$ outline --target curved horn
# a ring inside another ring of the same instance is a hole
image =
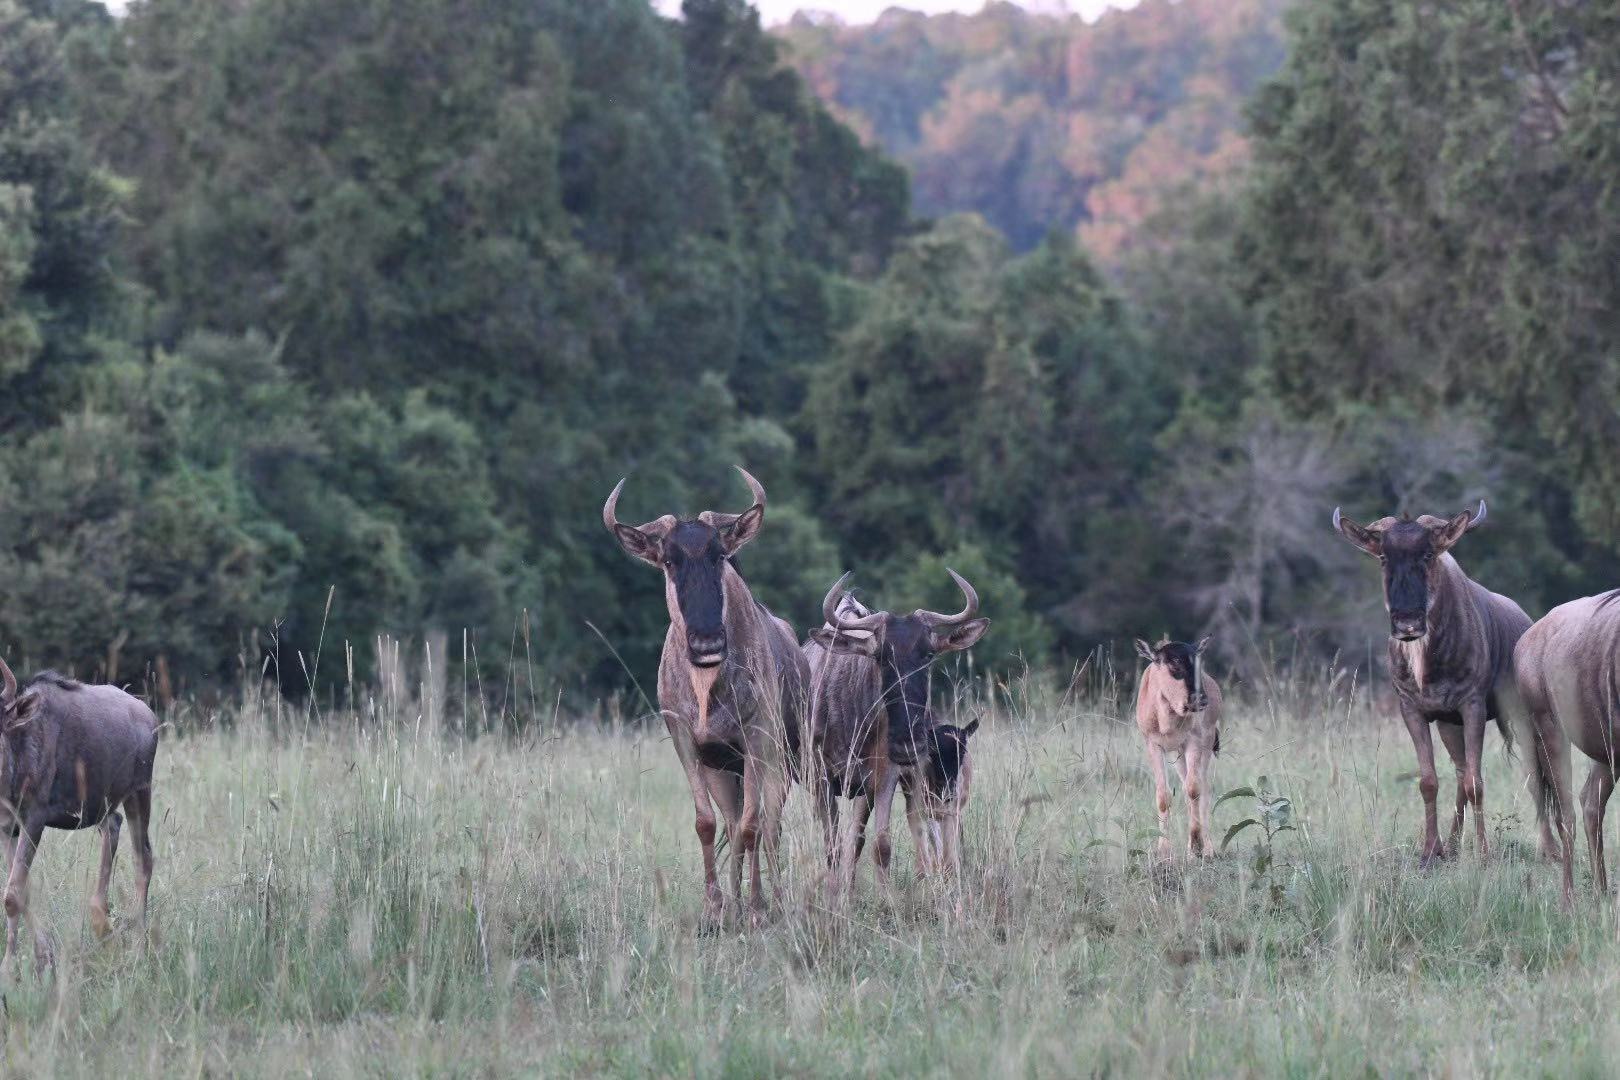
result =
[[[602,514],[604,524],[609,532],[614,532],[619,524],[616,514],[616,506],[623,488],[627,481],[627,477],[621,479],[611,493],[603,507]]]
[[[766,495],[763,487],[758,480],[740,465],[735,467],[747,484],[751,492],[755,506],[764,509],[766,502]]]
[[[1333,512],[1332,520],[1332,524],[1335,531],[1339,531],[1341,527],[1341,522],[1342,516],[1340,507],[1336,506]]]
[[[846,571],[831,588],[824,598],[822,609],[825,623],[833,628],[844,631],[874,631],[882,619],[882,613],[878,612],[853,619],[843,619],[838,613],[837,608],[844,594],[846,583],[852,575],[852,571]]]
[[[919,610],[917,614],[929,627],[963,624],[977,615],[979,607],[979,598],[973,586],[964,578],[952,569],[947,567],[947,571],[965,596],[965,608],[957,614],[948,616],[937,612]]]
[[[1468,526],[1469,531],[1477,527],[1484,522],[1487,513],[1487,509],[1485,500],[1481,499],[1475,512]]]
[[[17,680],[13,672],[4,660],[0,657],[0,680],[3,680],[4,691],[0,700],[7,704],[15,701],[17,690]]]

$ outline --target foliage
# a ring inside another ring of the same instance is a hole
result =
[[[1240,112],[1249,93],[1283,61],[1282,0],[1147,0],[1128,11],[1108,13],[1096,22],[1028,13],[1012,3],[992,2],[976,15],[925,16],[896,6],[867,27],[799,16],[783,32],[792,58],[817,94],[843,118],[912,169],[919,209],[929,215],[971,211],[981,214],[1022,251],[1037,245],[1050,229],[1078,229],[1089,247],[1109,260],[1129,246],[1136,227],[1188,183],[1213,183],[1231,175],[1247,157]]]

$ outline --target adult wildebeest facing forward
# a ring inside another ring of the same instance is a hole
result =
[[[603,521],[627,553],[663,571],[670,620],[658,673],[659,706],[692,791],[705,871],[705,918],[720,918],[724,904],[715,869],[715,805],[719,807],[733,851],[732,892],[740,897],[743,858],[750,864],[751,905],[756,914],[765,907],[759,855],[774,863],[781,813],[791,778],[804,705],[808,671],[792,629],[755,600],[731,560],[762,528],[766,498],[761,484],[739,466],[755,500],[741,515],[705,511],[688,521],[669,514],[636,528],[616,519],[616,504],[625,482],[621,479],[603,507]]]
[[[908,790],[920,796],[926,791],[932,756],[942,749],[930,708],[930,666],[935,656],[972,647],[988,628],[989,620],[977,617],[979,602],[974,588],[956,572],[947,570],[966,598],[962,612],[952,615],[919,609],[908,615],[868,611],[843,593],[850,574],[842,576],[823,599],[824,626],[812,630],[804,649],[811,666],[810,781],[836,879],[852,886],[867,817],[875,811],[874,861],[880,883],[886,883],[891,850],[888,831],[895,790],[906,777]],[[932,845],[924,830],[922,801],[908,798],[908,813],[922,869],[928,870]],[[840,843],[836,800],[841,795],[854,799],[851,822]]]
[[[1596,886],[1600,894],[1608,891],[1601,830],[1607,802],[1613,790],[1620,756],[1615,740],[1620,734],[1620,591],[1575,600],[1553,609],[1522,636],[1515,651],[1515,667],[1523,709],[1527,764],[1538,813],[1543,822],[1555,815],[1562,847],[1564,900],[1569,904],[1573,894],[1573,825],[1569,746],[1571,742],[1593,761],[1582,795],[1585,824]]]
[[[1391,675],[1403,718],[1416,749],[1426,822],[1421,856],[1425,864],[1444,853],[1438,837],[1436,801],[1438,791],[1430,724],[1436,723],[1456,769],[1458,784],[1449,844],[1454,852],[1459,845],[1466,804],[1472,802],[1478,847],[1482,856],[1488,851],[1483,809],[1482,748],[1487,719],[1495,719],[1510,746],[1512,734],[1503,710],[1513,692],[1513,649],[1531,621],[1514,601],[1486,589],[1468,577],[1449,552],[1464,534],[1485,521],[1486,505],[1482,499],[1476,511],[1465,511],[1448,520],[1426,514],[1416,519],[1386,517],[1364,527],[1334,511],[1333,526],[1349,542],[1380,561],[1391,628],[1389,651]],[[1543,822],[1542,846],[1550,851],[1551,836]]]
[[[20,691],[13,671],[0,659],[0,815],[5,819],[0,828],[10,867],[3,897],[7,919],[6,968],[13,962],[19,923],[26,914],[30,868],[46,827],[73,830],[100,826],[103,858],[90,906],[93,926],[99,934],[108,930],[107,894],[122,821],[118,807],[128,816],[135,848],[137,897],[143,926],[154,859],[148,835],[151,813],[152,775],[157,745],[157,723],[149,707],[117,687],[84,684],[49,671],[41,673]],[[36,931],[36,962],[43,966],[43,936]]]
[[[1168,857],[1172,849],[1168,826],[1171,798],[1165,764],[1166,753],[1179,753],[1179,770],[1188,803],[1189,827],[1189,853],[1197,858],[1213,854],[1213,839],[1210,834],[1212,808],[1209,772],[1215,756],[1219,753],[1221,697],[1217,682],[1202,670],[1201,658],[1210,640],[1207,636],[1194,645],[1166,640],[1153,647],[1138,638],[1135,643],[1139,653],[1148,663],[1140,681],[1137,702],[1137,722],[1145,743],[1153,778],[1161,834],[1157,846],[1160,857]]]

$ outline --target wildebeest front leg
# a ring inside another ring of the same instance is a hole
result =
[[[1414,745],[1419,767],[1419,789],[1424,805],[1424,836],[1419,855],[1424,866],[1443,855],[1438,833],[1436,801],[1438,792],[1438,781],[1435,768],[1433,744],[1429,721],[1404,701],[1400,704],[1402,715]]]
[[[742,786],[743,791],[742,812],[737,835],[739,859],[747,857],[750,893],[749,905],[757,916],[765,907],[759,853],[761,814],[764,783],[761,763],[756,759],[747,762],[744,767]]]
[[[1482,773],[1483,744],[1487,722],[1486,708],[1483,699],[1466,705],[1463,710],[1465,750],[1465,787],[1472,806],[1478,850],[1481,859],[1489,854],[1483,801],[1484,797],[1484,785]]]
[[[15,961],[19,924],[28,920],[27,889],[31,864],[44,832],[44,823],[30,823],[23,828],[11,843],[10,866],[4,896],[4,905],[7,918],[7,944],[4,965],[8,974]],[[40,934],[35,933],[36,968],[42,973],[48,950]]]
[[[1212,854],[1213,846],[1207,831],[1208,803],[1207,791],[1208,755],[1198,743],[1189,741],[1182,755],[1181,774],[1188,804],[1189,833],[1188,850],[1193,857],[1202,857]]]
[[[705,768],[697,761],[690,737],[684,730],[678,730],[676,722],[666,716],[666,725],[669,729],[678,758],[688,781],[690,791],[694,801],[695,819],[695,831],[700,842],[704,870],[705,888],[704,916],[707,921],[714,922],[720,920],[723,910],[723,897],[718,883],[715,852],[716,820]]]
[[[899,769],[893,763],[886,763],[876,778],[876,794],[873,807],[875,820],[873,855],[878,885],[886,889],[889,884],[889,867],[892,851],[889,831],[893,804],[900,777]]]
[[[103,820],[99,827],[102,838],[102,858],[96,886],[90,901],[90,915],[92,930],[99,937],[106,937],[111,931],[108,903],[108,892],[116,855],[123,818],[117,811],[111,811]]]
[[[1463,725],[1441,721],[1435,724],[1454,766],[1456,782],[1456,795],[1454,815],[1447,843],[1447,850],[1453,855],[1459,854],[1461,849],[1461,835],[1464,824],[1465,810],[1468,800],[1466,780],[1466,752]]]
[[[740,841],[738,837],[742,810],[742,776],[723,770],[705,768],[703,770],[707,787],[714,804],[719,810],[725,826],[730,870],[730,896],[740,901],[743,866]]]
[[[871,810],[871,798],[863,792],[853,797],[840,842],[840,850],[837,871],[837,881],[852,894],[860,855],[864,847],[864,835]]]
[[[1582,803],[1589,850],[1592,862],[1595,885],[1600,893],[1606,893],[1608,888],[1603,839],[1603,824],[1607,802],[1615,787],[1615,773],[1608,763],[1596,760],[1592,766],[1582,791]]]
[[[1158,857],[1165,859],[1171,858],[1173,846],[1169,837],[1169,816],[1172,802],[1163,749],[1150,739],[1146,745],[1149,763],[1155,786],[1155,800],[1158,816],[1160,835],[1156,845]]]
[[[906,813],[908,826],[912,836],[917,860],[917,876],[922,877],[927,876],[935,867],[932,832],[924,818],[922,802],[926,796],[920,791],[912,790],[906,794]]]

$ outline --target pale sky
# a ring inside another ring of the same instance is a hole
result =
[[[851,24],[870,22],[889,7],[897,7],[930,13],[954,11],[975,12],[984,6],[984,0],[755,0],[764,22],[769,25],[785,22],[799,9],[832,12]],[[1068,11],[1093,20],[1105,10],[1112,7],[1128,8],[1135,5],[1135,0],[1020,0],[1021,6],[1034,10],[1053,12]],[[659,9],[667,14],[677,14],[680,8],[680,0],[654,0]]]

